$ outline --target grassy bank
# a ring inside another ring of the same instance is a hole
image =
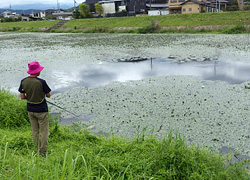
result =
[[[0,23],[0,31],[3,32],[43,32],[47,29],[53,26],[60,21],[58,20],[54,20],[56,21],[39,21],[21,22],[12,22]]]
[[[228,25],[232,25],[245,24],[250,23],[250,12],[244,11],[239,11],[235,12],[211,13],[189,14],[177,14],[157,16],[149,16],[125,17],[99,18],[89,19],[71,20],[62,27],[68,28],[72,28],[77,27],[75,28],[94,27],[144,27],[150,25],[154,21],[159,21],[159,26],[164,27],[188,26],[205,26]]]
[[[0,137],[0,179],[101,179],[249,179],[246,169],[240,164],[231,164],[225,159],[230,159],[230,157],[220,156],[210,150],[187,145],[182,137],[175,133],[168,132],[165,138],[161,140],[156,139],[153,137],[145,137],[143,133],[130,140],[123,138],[117,138],[113,136],[99,136],[93,135],[87,130],[76,125],[71,127],[64,127],[60,126],[51,119],[49,145],[48,154],[46,158],[39,157],[33,150],[32,140],[30,126],[27,120],[25,108],[25,102],[19,100],[15,97],[7,92],[0,91],[1,100],[0,105],[7,108],[1,109],[1,125],[0,132],[3,136]],[[10,111],[17,115],[9,115]]]
[[[249,33],[250,31],[248,26],[250,23],[250,11],[238,11],[236,12],[208,13],[194,14],[179,14],[160,16],[149,16],[125,17],[100,18],[82,19],[78,19],[69,21],[60,28],[52,30],[52,32],[61,32],[84,33],[103,33],[101,32],[108,33],[227,33]],[[53,26],[57,21],[51,21],[47,22],[30,22],[8,23],[0,23],[0,31],[34,32],[35,31],[37,32],[44,31],[48,28]],[[152,29],[151,25],[153,21],[158,21],[159,23],[156,29]]]

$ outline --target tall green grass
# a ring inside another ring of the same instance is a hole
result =
[[[121,30],[112,28],[102,27],[83,29],[54,29],[50,32],[57,33],[125,33],[146,34],[154,33],[167,34],[241,34],[246,33],[244,34],[250,33],[250,29],[243,25],[238,25],[230,27],[209,28],[199,27],[201,28],[194,28],[190,27],[178,28],[173,27],[169,28],[161,28],[160,26],[156,27],[150,25],[148,26],[136,29],[123,29]]]
[[[29,125],[24,123],[22,127],[11,129],[1,126],[0,131],[0,179],[6,180],[13,179],[21,180],[32,179],[36,180],[47,179],[59,180],[60,179],[85,179],[89,180],[114,179],[124,180],[131,179],[195,179],[233,179],[249,179],[249,175],[243,165],[243,163],[233,164],[229,162],[230,157],[220,156],[214,152],[205,148],[198,148],[196,145],[188,146],[183,138],[178,133],[168,132],[164,138],[161,140],[148,136],[147,138],[143,132],[133,139],[119,138],[112,136],[100,136],[94,135],[90,132],[77,126],[73,128],[59,125],[51,122],[48,154],[46,158],[40,157],[38,153],[34,152],[33,148],[31,131]],[[16,98],[13,96],[11,100]],[[7,92],[0,92],[2,94]]]
[[[80,19],[72,20],[64,24],[63,28],[75,28],[77,29],[87,27],[144,27],[148,26],[154,21],[159,21],[159,25],[163,27],[188,26],[204,26],[227,25],[234,25],[243,24],[247,25],[250,21],[250,11],[236,11],[234,12],[210,13],[188,14],[177,14],[157,16],[149,16],[127,17],[120,17],[102,18]]]
[[[42,32],[49,28],[53,26],[60,21],[58,20],[54,20],[56,21],[38,21],[20,22],[12,22],[0,23],[0,31],[3,32],[37,32]]]
[[[4,90],[0,90],[0,126],[3,127],[13,128],[20,127],[24,125],[28,124],[28,117],[26,111],[26,103],[23,101],[18,100],[15,96],[11,95],[8,91]]]
[[[57,29],[52,29],[51,33],[52,32],[85,33],[169,33],[182,33],[193,33],[191,34],[200,33],[221,33],[225,34],[240,33],[250,33],[250,27],[249,29],[250,19],[250,11],[237,11],[233,12],[210,13],[188,14],[177,14],[157,16],[149,16],[123,17],[97,18],[83,19],[79,19],[71,20],[64,24],[61,28]],[[26,22],[22,22],[0,23],[0,31],[4,32],[8,31],[17,32],[43,32],[54,25],[60,21],[58,20],[56,21],[46,21]],[[159,27],[166,27],[159,31],[153,31],[150,25],[151,25],[153,21],[159,21]],[[119,29],[120,27],[129,28],[136,28],[134,29]],[[181,29],[176,27],[182,27]],[[238,28],[239,27],[243,27],[244,28]]]

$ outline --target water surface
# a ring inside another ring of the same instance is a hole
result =
[[[124,82],[132,80],[140,80],[148,77],[159,76],[194,76],[199,77],[205,80],[220,81],[224,81],[230,84],[239,84],[244,82],[250,80],[250,63],[244,62],[211,61],[197,62],[186,62],[180,63],[171,61],[167,59],[155,59],[139,62],[128,62],[106,63],[101,63],[93,65],[84,65],[77,71],[74,70],[66,72],[62,72],[58,71],[54,72],[57,79],[56,83],[52,84],[53,87],[54,85],[55,93],[66,91],[73,87],[79,86],[86,87],[93,87],[105,85],[111,82],[117,81],[120,82]]]

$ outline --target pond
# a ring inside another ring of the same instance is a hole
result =
[[[230,84],[239,84],[250,80],[250,63],[246,62],[218,61],[190,62],[185,62],[181,63],[175,62],[169,59],[162,59],[154,59],[137,62],[100,63],[95,65],[88,65],[82,66],[80,70],[76,71],[70,71],[66,72],[60,71],[53,71],[53,74],[59,79],[51,85],[58,88],[53,91],[53,93],[65,92],[74,86],[75,87],[79,86],[84,87],[93,87],[102,86],[114,81],[123,82],[134,80],[140,80],[148,77],[159,76],[195,76],[200,77],[206,80],[220,81],[224,81]]]

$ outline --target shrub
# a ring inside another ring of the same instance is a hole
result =
[[[8,92],[4,90],[0,90],[0,100],[1,98],[0,105],[0,126],[3,127],[14,128],[23,126],[28,124],[29,121],[28,118],[26,107],[26,102],[21,100],[17,99],[15,95],[12,95]]]
[[[224,31],[224,33],[229,34],[238,34],[243,33],[247,31],[245,26],[243,25],[239,25],[235,26]]]
[[[82,32],[86,33],[114,33],[114,30],[112,30],[106,27],[95,27],[97,28],[89,29]]]
[[[250,11],[250,4],[246,5],[243,7],[243,10],[248,11]]]
[[[153,33],[157,32],[157,27],[155,26],[150,25],[142,28],[140,28],[138,29],[138,33],[145,34],[149,33]]]
[[[21,29],[21,27],[13,27],[13,31],[17,31]]]

